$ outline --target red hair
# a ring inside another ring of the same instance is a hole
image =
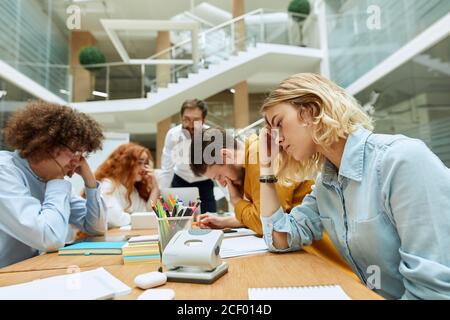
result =
[[[129,209],[131,205],[131,195],[135,188],[138,192],[140,197],[146,201],[148,201],[150,194],[149,190],[151,186],[147,184],[146,179],[135,183],[136,172],[139,168],[139,164],[138,162],[144,152],[147,155],[150,163],[149,165],[153,168],[153,160],[150,151],[146,148],[135,143],[130,143],[121,145],[113,151],[110,155],[98,168],[95,172],[96,179],[100,181],[104,179],[108,179],[112,180],[114,187],[112,193],[119,184],[123,184],[127,191],[126,197],[127,195],[128,206],[125,210]]]

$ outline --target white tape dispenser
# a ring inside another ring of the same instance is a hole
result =
[[[166,272],[168,281],[181,282],[208,283],[212,283],[228,271],[228,266],[226,262],[222,262],[219,255],[220,247],[223,237],[223,232],[220,230],[192,229],[177,232],[172,238],[166,246],[162,255],[162,262],[168,270]]]

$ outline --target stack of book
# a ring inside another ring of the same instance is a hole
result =
[[[122,249],[122,253],[123,259],[125,265],[150,264],[160,264],[160,252],[158,242],[158,237],[149,236],[132,237]]]
[[[103,241],[95,242],[91,242],[81,242],[64,247],[59,249],[58,254],[61,255],[118,255],[122,254],[122,247],[127,243],[122,241],[114,242],[107,242]]]

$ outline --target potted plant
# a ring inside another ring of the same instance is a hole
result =
[[[79,53],[79,62],[90,74],[89,91],[88,96],[89,96],[88,100],[91,100],[93,96],[92,95],[96,87],[96,79],[99,75],[100,71],[105,68],[100,66],[96,67],[89,66],[91,65],[102,64],[106,62],[105,56],[100,49],[94,46],[88,46],[82,48]]]
[[[297,22],[299,26],[300,40],[300,45],[304,47],[303,42],[302,32],[303,24],[305,20],[307,15],[309,15],[311,10],[311,6],[309,0],[292,0],[289,5],[288,8],[288,12],[295,14],[293,16],[292,14],[293,20]]]
[[[102,68],[100,67],[89,67],[89,65],[97,64],[101,64],[106,62],[105,56],[104,55],[100,49],[94,46],[89,46],[81,49],[79,55],[79,60],[80,64],[84,66],[87,70],[94,72],[99,70]]]

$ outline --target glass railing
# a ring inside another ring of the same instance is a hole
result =
[[[71,87],[71,74],[67,65],[57,64],[36,63],[13,61],[4,60],[4,62],[8,64],[43,87],[66,101],[70,101]]]
[[[99,91],[101,96],[90,95],[89,100],[99,100],[137,98],[151,98],[159,89],[164,88],[205,68],[229,59],[233,56],[254,46],[258,43],[267,43],[303,46],[301,35],[306,16],[283,12],[262,9],[258,9],[200,33],[196,43],[189,39],[185,40],[146,59],[133,64],[119,62],[87,66],[98,70],[91,73],[95,79],[92,91]],[[86,100],[78,100],[75,95],[73,101],[77,102]],[[315,20],[314,16],[308,18]]]
[[[67,93],[69,89],[68,52],[68,38],[69,30],[61,27],[60,18],[58,14],[59,7],[55,0],[26,1],[8,0],[0,0],[0,59],[46,89],[66,100],[68,99]]]
[[[427,0],[403,1],[379,0],[375,2],[370,0],[350,1],[345,1],[345,10],[338,6],[338,2],[333,0],[326,0],[327,33],[331,78],[343,87],[349,86],[385,59],[394,53],[445,15],[450,12],[450,0]]]
[[[308,17],[290,13],[263,9],[259,9],[199,33],[198,38],[185,40],[146,59],[129,62],[116,62],[84,66],[76,66],[41,64],[13,63],[19,70],[26,67],[26,72],[31,78],[68,102],[139,98],[150,98],[159,90],[177,82],[184,78],[210,66],[227,60],[241,52],[253,47],[258,43],[267,43],[297,46],[305,45],[303,41],[305,18],[314,21],[313,28],[318,28],[313,15]],[[308,32],[312,32],[310,22]]]
[[[236,132],[236,138],[241,141],[244,142],[246,138],[252,135],[259,135],[260,130],[265,126],[265,119],[261,118],[248,126]]]
[[[212,52],[216,55],[219,53],[226,56],[246,46],[241,46],[231,39],[254,39],[258,42],[265,43],[292,45],[304,45],[303,41],[305,30],[317,28],[317,24],[313,22],[312,27],[304,28],[306,19],[315,21],[316,17],[312,14],[309,16],[281,11],[266,9],[257,9],[242,16],[238,17],[200,33],[198,38],[199,50],[203,56],[210,57]],[[191,37],[169,48],[149,57],[149,59],[167,59],[178,60],[189,59],[195,61],[192,50],[193,45]],[[220,49],[225,46],[230,50],[221,53]],[[316,45],[307,45],[314,47],[319,47]]]
[[[207,124],[214,127],[220,127],[225,129],[234,128],[234,120],[235,122],[234,113],[234,109],[232,104],[228,102],[224,101],[207,101],[208,109]]]

